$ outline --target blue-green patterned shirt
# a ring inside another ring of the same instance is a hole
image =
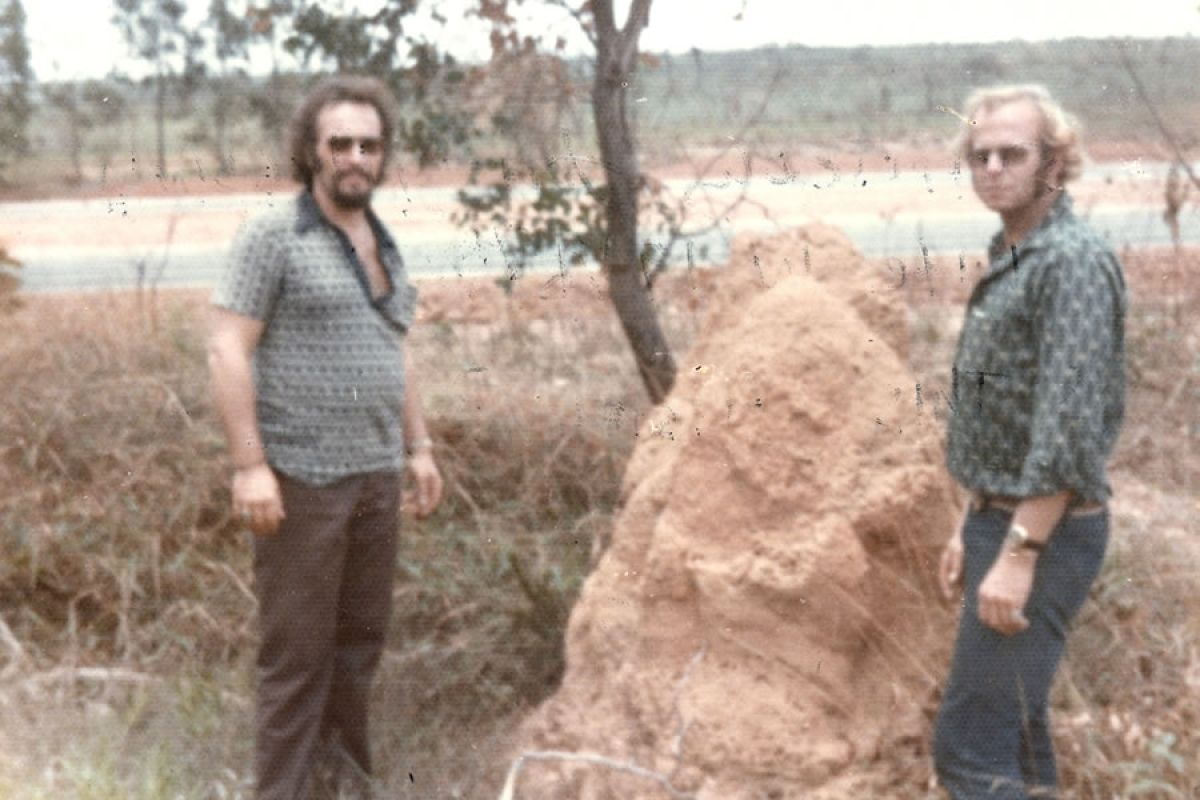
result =
[[[1021,497],[1047,495],[1070,489],[1080,501],[1103,501],[1111,495],[1105,468],[1124,416],[1124,328],[1126,293],[1122,267],[1112,251],[1089,226],[1075,216],[1071,200],[1064,192],[1045,217],[1016,248],[1006,249],[1001,232],[991,241],[989,270],[971,294],[954,364],[947,452],[948,469],[964,487],[985,493]]]
[[[395,241],[373,213],[367,213],[392,290],[383,297],[373,298],[366,272],[347,236],[324,217],[311,194],[306,192],[242,226],[231,248],[226,268],[211,298],[212,304],[266,323],[254,355],[258,424],[269,464],[288,475],[315,484],[326,484],[353,474],[402,469],[404,455],[403,409],[405,388],[404,337],[412,321],[416,298]]]

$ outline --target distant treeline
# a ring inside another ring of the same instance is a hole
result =
[[[790,148],[804,143],[869,148],[888,143],[928,144],[949,138],[957,125],[956,111],[972,87],[1000,83],[1043,83],[1081,118],[1091,139],[1158,142],[1160,138],[1145,100],[1149,99],[1186,148],[1200,142],[1200,42],[1190,37],[1132,41],[1072,39],[1058,42],[841,48],[769,47],[746,51],[644,56],[631,94],[643,157],[648,164],[678,158],[689,149],[720,146],[735,136],[752,148]],[[484,155],[518,155],[525,160],[553,159],[565,152],[593,153],[595,139],[588,100],[591,82],[590,60],[561,61],[541,53],[463,68],[464,79],[447,83],[440,107],[462,115],[469,135],[456,141],[443,157],[462,164]],[[12,165],[9,183],[91,182],[155,177],[155,82],[114,79],[37,86],[30,163]],[[266,76],[196,74],[171,79],[166,105],[168,177],[226,174],[275,174],[286,167],[282,146],[289,111],[316,75],[291,73]],[[424,112],[410,103],[400,111],[415,118]]]

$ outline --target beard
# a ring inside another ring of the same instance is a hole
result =
[[[358,168],[333,169],[318,160],[314,174],[314,178],[323,182],[329,199],[339,208],[348,211],[364,210],[370,203],[374,189],[378,184],[381,177]],[[366,189],[343,189],[346,178],[359,177],[366,186]]]
[[[377,181],[365,172],[358,170],[348,170],[333,176],[332,186],[329,195],[333,203],[344,210],[358,210],[366,208],[369,204]],[[367,185],[365,190],[342,191],[343,179],[353,175],[363,176]]]

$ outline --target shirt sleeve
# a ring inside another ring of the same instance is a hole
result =
[[[284,266],[280,250],[280,237],[274,227],[259,221],[244,225],[237,234],[227,256],[225,268],[211,297],[212,304],[260,321],[265,321],[269,318],[282,285]]]
[[[1106,497],[1105,465],[1111,440],[1105,430],[1111,370],[1122,369],[1118,330],[1124,313],[1118,287],[1112,283],[1111,254],[1088,252],[1066,253],[1049,263],[1035,299],[1038,364],[1033,401],[1030,446],[1022,467],[1020,484],[1028,495],[1046,495],[1068,490],[1089,501]]]

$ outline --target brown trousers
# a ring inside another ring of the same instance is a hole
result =
[[[262,641],[257,658],[256,763],[259,800],[308,800],[316,794],[317,768],[331,756],[350,761],[354,773],[370,774],[367,707],[371,681],[381,655],[390,618],[399,518],[400,476],[395,472],[356,475],[325,486],[315,486],[278,474],[286,517],[275,535],[254,537],[254,564]]]

